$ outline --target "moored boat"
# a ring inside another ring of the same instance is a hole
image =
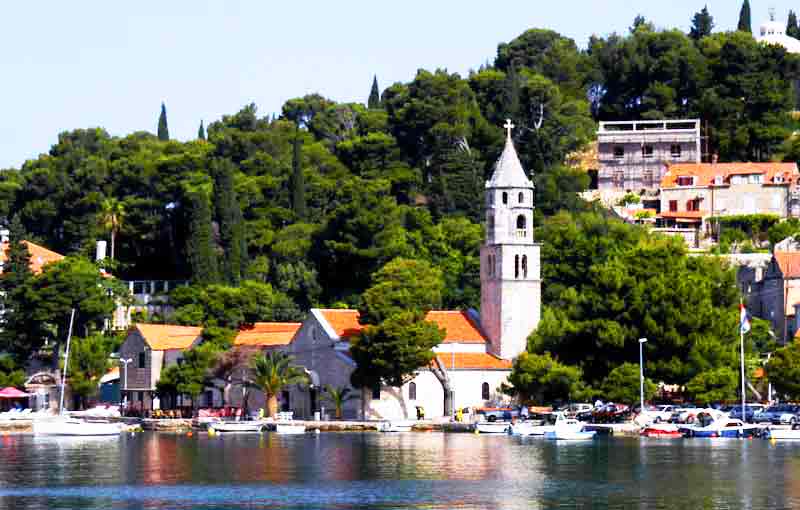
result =
[[[587,431],[583,430],[584,425],[583,423],[573,419],[566,419],[555,424],[554,431],[546,432],[544,436],[546,439],[561,440],[593,440],[596,435],[596,431]]]
[[[704,418],[702,414],[697,416],[701,425],[682,429],[684,433],[687,437],[707,438],[732,438],[753,437],[757,435],[760,428],[756,425],[747,424],[737,419],[730,419],[726,415],[722,414],[714,418]]]
[[[545,416],[543,420],[529,420],[513,423],[510,428],[510,434],[520,436],[543,436],[548,432],[553,432],[557,424],[567,419],[566,415],[562,412],[557,412]]]
[[[51,418],[36,420],[33,423],[33,431],[35,435],[58,436],[119,436],[123,429],[123,424],[119,423],[93,421],[89,421],[61,416]]]
[[[492,422],[485,421],[476,423],[476,431],[482,434],[507,434],[511,426],[509,422],[496,421]]]
[[[214,432],[227,433],[259,433],[263,431],[264,426],[261,422],[255,421],[220,421],[209,424],[209,430],[213,430]]]
[[[306,431],[306,427],[304,424],[296,423],[276,423],[276,432],[279,434],[284,434],[288,435],[297,434],[304,434]]]
[[[640,435],[644,437],[655,438],[679,438],[684,436],[675,424],[652,423],[641,430]]]
[[[378,430],[381,432],[391,433],[402,432],[410,432],[415,422],[409,421],[386,421],[382,422],[378,425]]]

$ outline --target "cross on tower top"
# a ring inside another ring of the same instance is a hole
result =
[[[511,139],[511,132],[515,127],[516,126],[512,123],[511,119],[506,119],[506,122],[503,127],[507,130],[507,137]]]

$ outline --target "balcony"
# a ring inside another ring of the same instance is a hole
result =
[[[516,232],[516,238],[519,239],[523,239],[527,238],[527,229],[517,229]]]

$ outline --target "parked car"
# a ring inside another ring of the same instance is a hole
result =
[[[745,409],[745,418],[742,418],[742,410],[741,405],[733,406],[728,413],[731,419],[739,419],[748,422],[754,422],[758,420],[758,416],[767,408],[762,404],[746,404]]]
[[[647,421],[658,423],[670,421],[671,417],[677,406],[671,405],[659,405],[655,406],[645,406],[645,410],[644,415]],[[638,410],[638,408],[634,410],[634,412]]]
[[[592,412],[592,422],[597,423],[616,423],[622,421],[630,415],[630,409],[627,405],[608,403],[598,408],[595,408]]]
[[[486,421],[490,422],[501,421],[509,421],[519,416],[519,409],[517,408],[503,407],[505,408],[482,408],[477,410],[478,421]]]
[[[568,417],[573,417],[583,413],[590,412],[595,408],[592,404],[584,403],[573,403],[566,406],[560,407],[557,411],[565,413]]]
[[[769,407],[755,416],[755,420],[760,423],[765,422],[776,424],[787,424],[794,425],[800,422],[800,417],[798,417],[798,413],[800,413],[800,406],[788,404],[777,404]]]

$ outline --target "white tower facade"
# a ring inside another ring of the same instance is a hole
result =
[[[511,138],[511,131],[514,127],[509,120],[505,126],[507,134],[504,150],[496,164],[491,179],[485,184],[486,240],[481,249],[481,326],[491,342],[493,353],[505,359],[514,359],[527,348],[527,337],[537,328],[541,315],[541,291],[540,246],[533,240],[534,185],[524,172]]]

